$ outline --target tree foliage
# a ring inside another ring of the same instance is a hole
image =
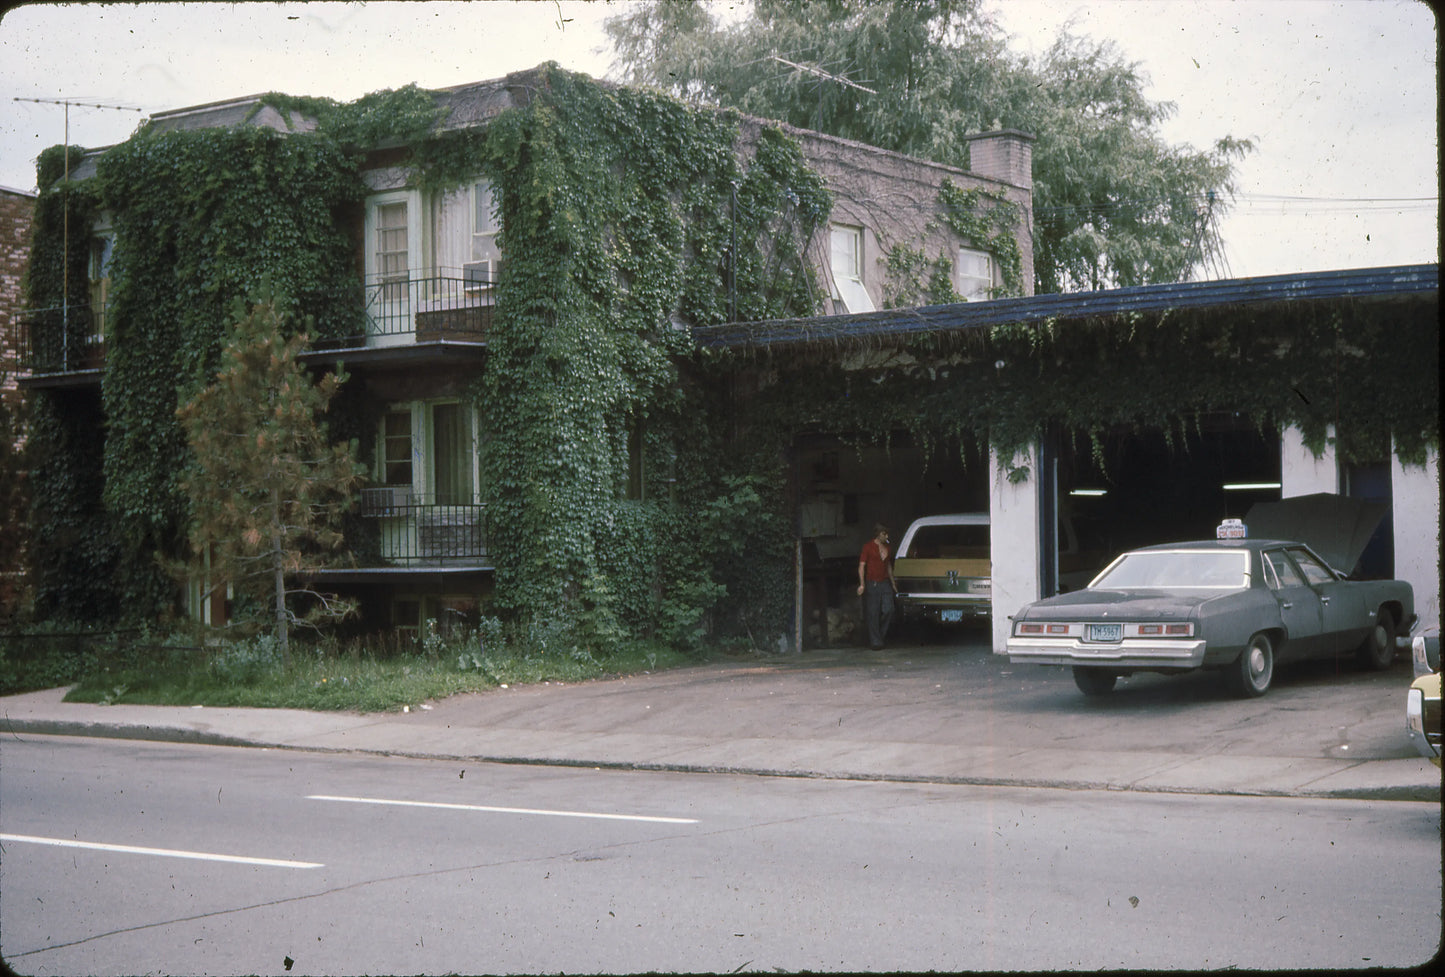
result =
[[[176,411],[193,458],[180,484],[191,506],[190,544],[193,558],[183,570],[193,578],[207,578],[212,587],[264,584],[270,591],[274,632],[286,653],[291,626],[301,620],[295,599],[303,595],[311,601],[310,618],[344,616],[351,608],[303,585],[308,571],[319,569],[344,541],[337,527],[365,470],[355,460],[355,443],[331,444],[321,416],[347,376],[329,373],[315,383],[297,358],[308,342],[304,334],[287,337],[274,302],[267,299],[238,314],[215,378]]]
[[[1207,151],[1166,144],[1157,131],[1175,106],[1143,97],[1144,77],[1111,43],[1077,36],[1067,29],[1037,62],[1009,52],[1003,32],[982,10],[979,0],[822,0],[757,0],[746,20],[724,26],[695,4],[655,2],[607,24],[625,80],[967,169],[969,135],[999,128],[1018,128],[1034,136],[1035,291],[1042,293],[1184,280],[1221,251],[1216,220],[1233,197],[1233,161],[1252,149],[1250,143],[1225,137]]]

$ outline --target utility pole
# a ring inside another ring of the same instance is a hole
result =
[[[62,370],[67,369],[69,329],[68,310],[69,289],[68,284],[69,254],[69,209],[68,204],[69,182],[69,110],[71,106],[122,111],[142,112],[141,108],[80,102],[64,99],[49,99],[14,97],[12,101],[60,105],[64,107],[64,185],[62,191],[63,237],[62,283]]]

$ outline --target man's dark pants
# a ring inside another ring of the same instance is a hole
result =
[[[877,649],[882,647],[892,621],[895,605],[893,588],[888,580],[866,582],[864,598],[864,615],[871,647]]]

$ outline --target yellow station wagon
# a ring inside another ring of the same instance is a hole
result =
[[[991,574],[989,514],[978,512],[928,516],[915,520],[906,531],[898,548],[894,569],[899,604],[905,616],[925,618],[935,623],[953,623],[989,617],[991,610]]]

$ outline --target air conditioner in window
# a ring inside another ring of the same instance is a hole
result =
[[[496,284],[500,269],[500,262],[491,260],[481,260],[467,263],[463,265],[464,288],[469,292],[476,292],[491,288]]]
[[[411,488],[406,486],[385,486],[361,489],[360,507],[362,516],[379,517],[399,515],[412,504]]]

